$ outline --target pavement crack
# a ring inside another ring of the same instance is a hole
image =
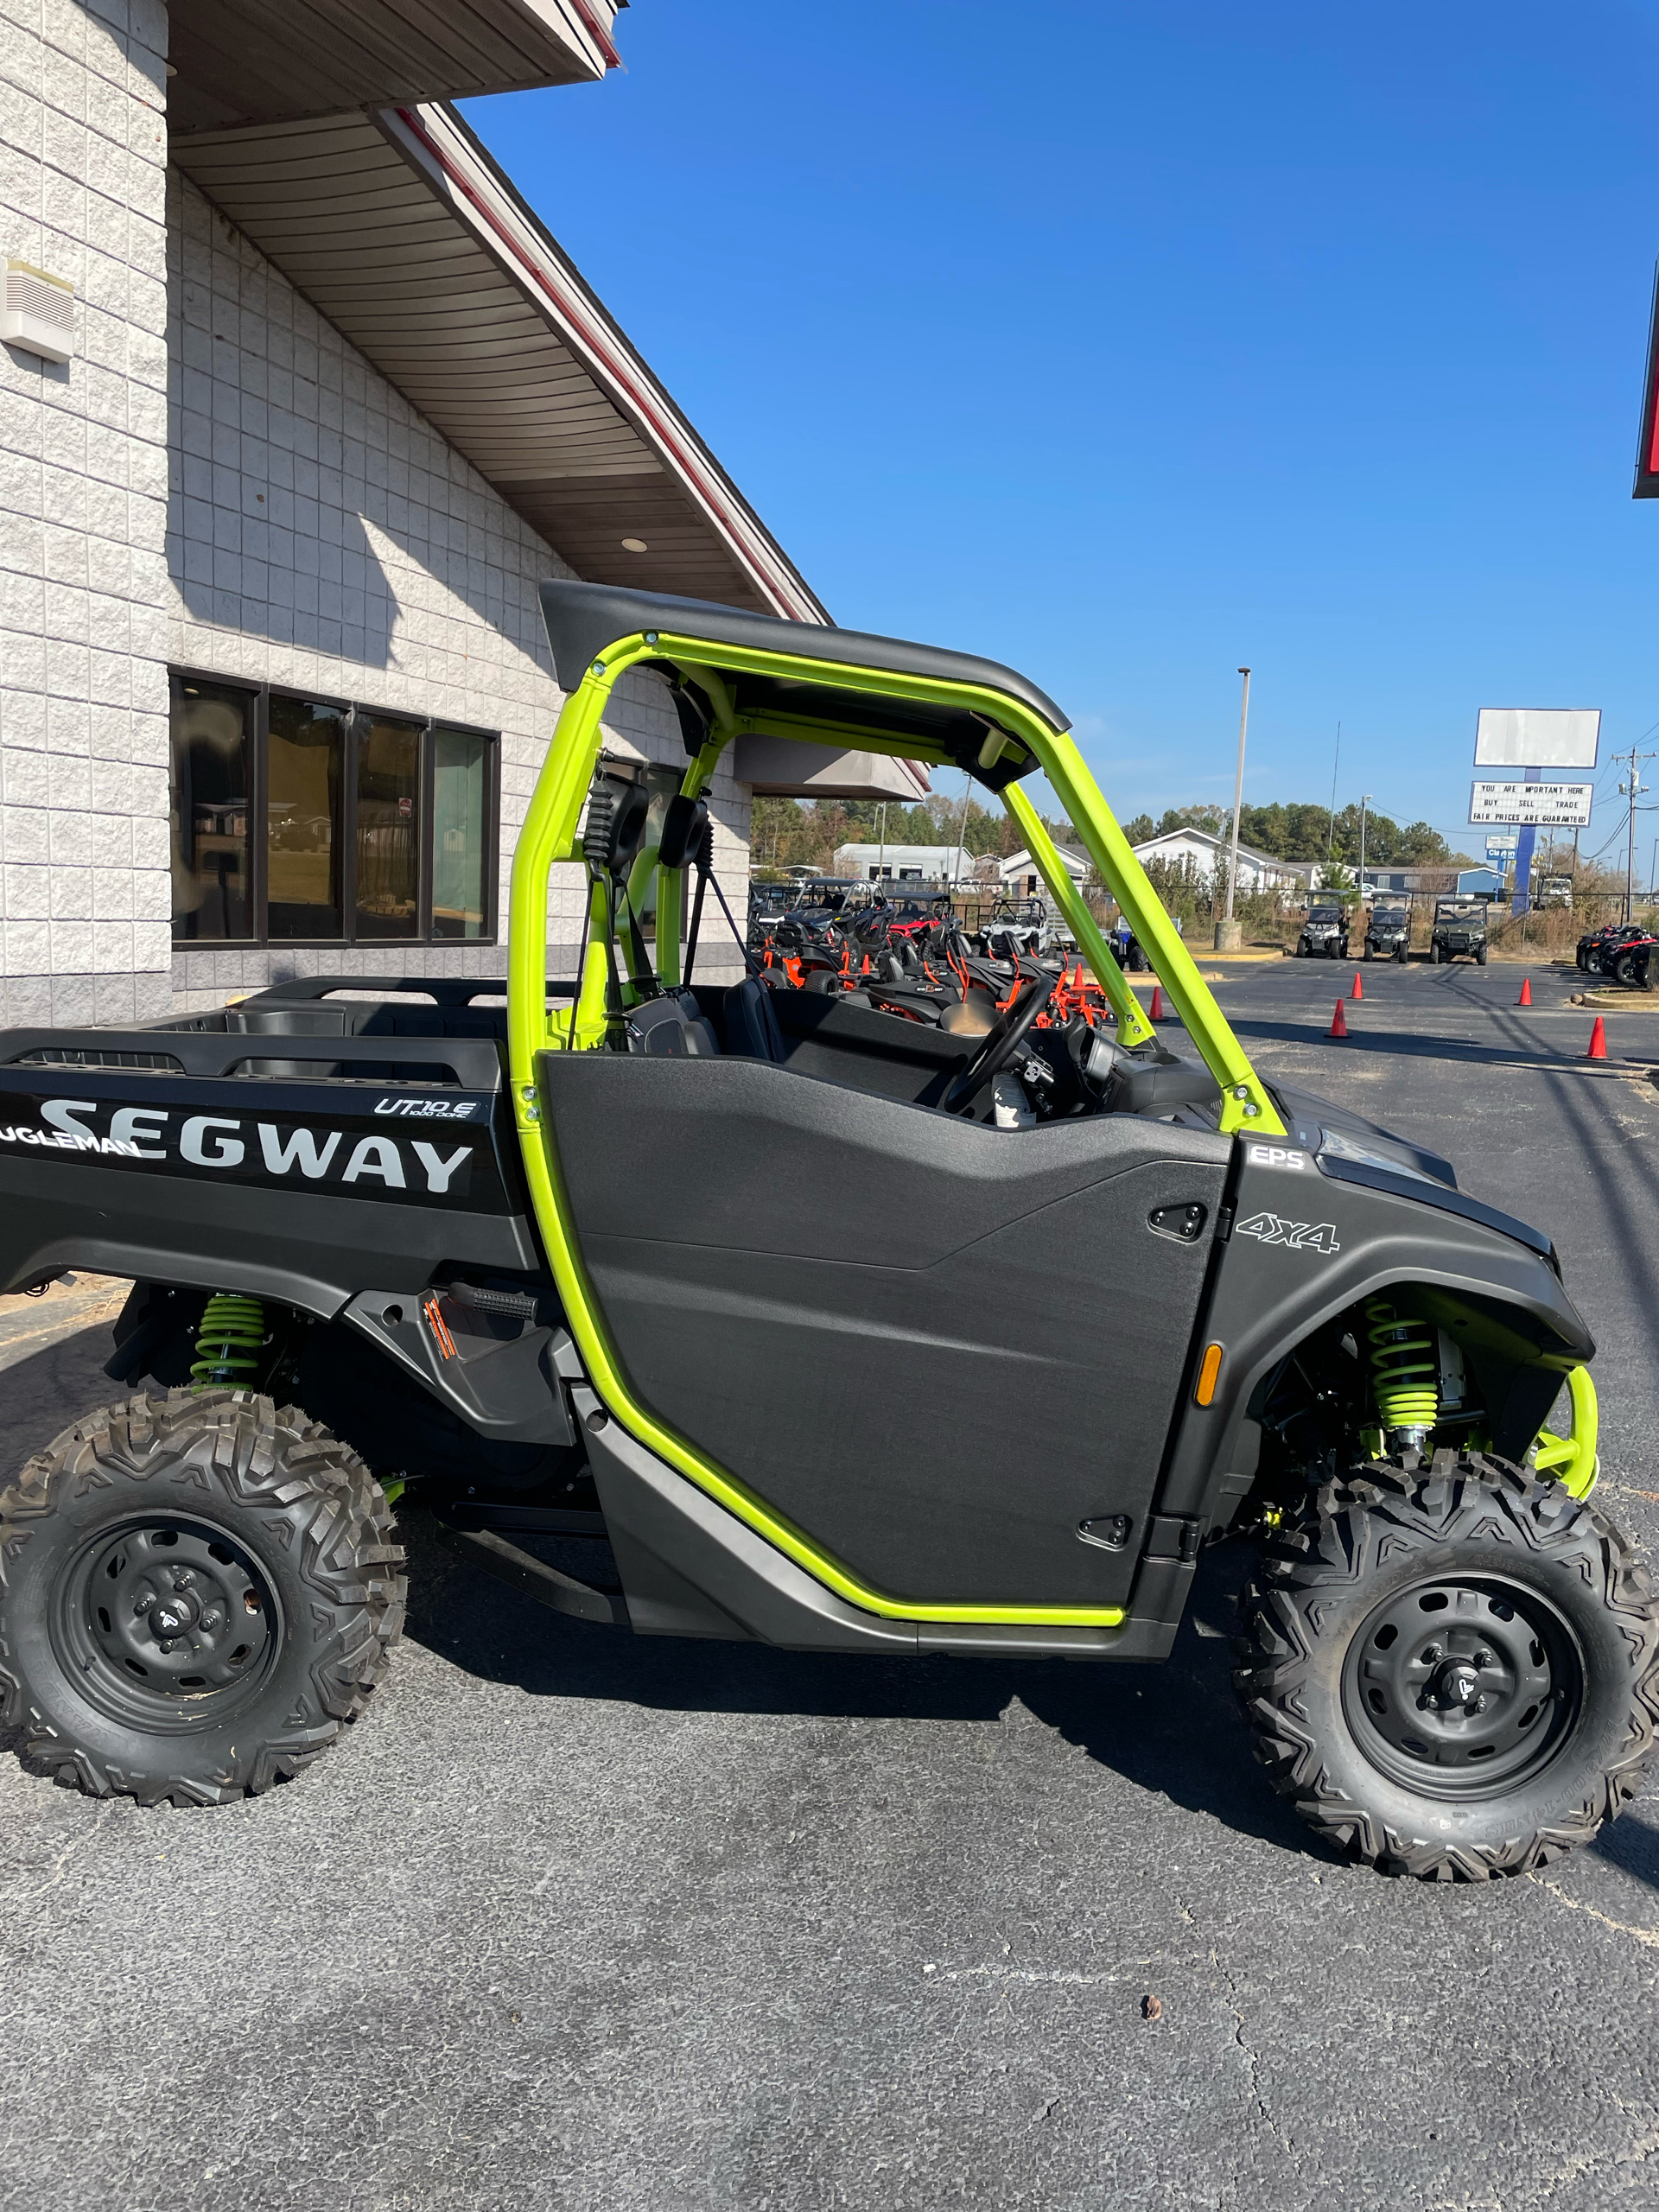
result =
[[[1260,2120],[1287,2156],[1292,2151],[1291,2142],[1267,2100],[1263,2085],[1261,2056],[1247,2032],[1245,2016],[1240,2002],[1237,1978],[1223,1961],[1218,1948],[1211,1948],[1209,1958],[1224,1990],[1226,2002],[1233,2017],[1235,2042],[1248,2063],[1250,2086],[1250,2101]]]
[[[1549,1893],[1563,1904],[1593,1919],[1610,1930],[1627,1936],[1647,1948],[1659,1949],[1659,1929],[1643,1929],[1617,1920],[1596,1908],[1571,1896],[1554,1881],[1535,1872],[1528,1875],[1528,1879]]]

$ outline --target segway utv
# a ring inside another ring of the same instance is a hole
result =
[[[1445,1160],[1255,1070],[1159,903],[1051,700],[1014,671],[960,653],[605,586],[557,582],[543,592],[556,666],[568,695],[514,855],[506,1017],[475,983],[315,977],[221,1010],[140,1026],[0,1033],[0,1287],[20,1289],[78,1265],[137,1278],[111,1370],[129,1392],[47,1443],[0,1502],[0,1698],[29,1756],[91,1792],[218,1802],[296,1773],[378,1694],[404,1601],[397,1491],[474,1564],[600,1633],[746,1639],[827,1654],[1149,1662],[1170,1655],[1205,1547],[1238,1538],[1249,1549],[1235,1681],[1269,1780],[1328,1844],[1383,1868],[1470,1880],[1529,1869],[1593,1834],[1634,1793],[1654,1747],[1659,1620],[1645,1575],[1597,1507],[1593,1347],[1547,1234],[1463,1193]],[[699,981],[682,892],[709,864],[705,790],[725,747],[745,732],[950,766],[1004,803],[1116,1017],[1112,1037],[1060,1000],[1061,978],[1033,965],[982,1035],[919,1027],[843,995]],[[1193,1056],[1160,1046],[1027,795],[1039,771],[1155,964]],[[686,738],[682,787],[649,836],[646,793],[600,761],[614,687],[645,671],[667,688]],[[586,880],[588,931],[575,978],[545,976],[551,873]],[[547,1566],[513,1537],[556,1531],[603,1555],[588,1575]],[[998,1325],[982,1335],[937,1317],[979,1312],[994,1284]],[[656,874],[654,946],[636,922]]]

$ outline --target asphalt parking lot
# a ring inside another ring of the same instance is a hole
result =
[[[378,1702],[346,1741],[289,1787],[214,1813],[96,1804],[31,1775],[0,1745],[0,1993],[13,2056],[0,2158],[0,2206],[160,2208],[871,2207],[1421,2208],[1431,2212],[1520,2212],[1659,2198],[1659,1778],[1596,1848],[1535,1878],[1487,1888],[1427,1888],[1337,1865],[1266,1789],[1233,1712],[1225,1643],[1191,1624],[1162,1669],[805,1658],[759,1649],[639,1642],[547,1614],[449,1563],[413,1515],[410,1630]],[[1351,968],[1293,961],[1230,969],[1217,995],[1264,1069],[1347,1103],[1448,1154],[1469,1190],[1551,1230],[1600,1345],[1605,1503],[1651,1554],[1658,1550],[1659,1011],[1610,1015],[1608,1064],[1585,1063],[1591,1014],[1564,1005],[1573,976],[1534,969],[1535,1007],[1516,1011],[1519,968],[1371,968],[1345,1044],[1322,1036]],[[10,1464],[109,1393],[100,1332],[28,1356],[0,1375]],[[1230,1547],[1211,1554],[1199,1621],[1221,1624],[1243,1561]]]

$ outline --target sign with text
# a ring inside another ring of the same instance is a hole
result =
[[[1471,824],[1518,824],[1572,829],[1581,828],[1589,823],[1594,785],[1586,783],[1568,783],[1475,781],[1472,785],[1469,820]]]
[[[1484,842],[1484,856],[1489,861],[1509,857],[1516,853],[1518,844],[1518,832],[1488,835]]]
[[[1592,769],[1597,762],[1600,709],[1483,709],[1478,713],[1474,765],[1526,768]]]

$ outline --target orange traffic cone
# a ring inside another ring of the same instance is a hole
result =
[[[1149,1020],[1154,1024],[1165,1019],[1165,1013],[1160,984],[1154,982],[1148,1014]]]
[[[1606,1060],[1607,1055],[1603,1018],[1599,1014],[1595,1018],[1589,1046],[1586,1055],[1586,1058],[1596,1060]]]
[[[1351,995],[1357,1001],[1363,999],[1363,980],[1361,970],[1356,969]]]
[[[1529,977],[1523,980],[1517,1004],[1521,1007],[1530,1007],[1532,1003]]]
[[[1345,1020],[1343,1001],[1339,998],[1336,1002],[1333,1018],[1328,1034],[1332,1039],[1345,1039],[1349,1033]]]

